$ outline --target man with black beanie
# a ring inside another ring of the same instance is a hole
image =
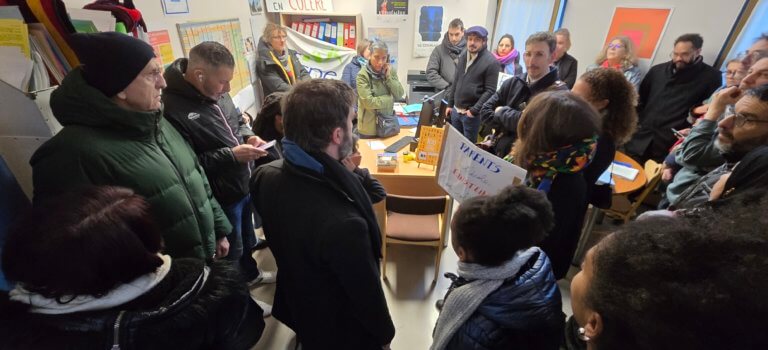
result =
[[[150,210],[163,234],[165,253],[175,258],[188,257],[207,259],[227,256],[229,247],[226,236],[232,229],[226,216],[212,195],[206,176],[195,155],[180,134],[162,116],[160,91],[166,86],[160,63],[156,60],[152,47],[140,40],[124,34],[110,33],[78,34],[72,36],[72,45],[82,65],[72,70],[51,96],[51,110],[63,129],[39,148],[30,160],[33,170],[34,202],[38,203],[68,190],[87,185],[106,185],[127,187],[146,198],[150,205]]]

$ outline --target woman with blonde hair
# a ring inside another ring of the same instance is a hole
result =
[[[596,59],[595,64],[589,66],[586,71],[589,71],[600,67],[605,68],[612,68],[622,72],[627,79],[637,90],[642,80],[642,75],[637,64],[637,58],[634,45],[631,39],[625,36],[616,36],[607,43]]]
[[[262,37],[259,40],[257,50],[258,57],[255,64],[261,83],[263,90],[263,95],[267,96],[274,92],[281,91],[288,91],[296,82],[310,79],[310,75],[300,62],[295,51],[287,48],[287,32],[285,28],[280,25],[272,23],[268,23],[265,27]]]

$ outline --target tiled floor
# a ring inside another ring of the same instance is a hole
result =
[[[382,281],[390,312],[396,327],[396,335],[391,345],[393,349],[428,349],[432,341],[431,334],[439,313],[434,306],[436,300],[443,297],[450,283],[447,278],[442,277],[443,273],[456,270],[457,257],[450,245],[443,252],[440,269],[440,278],[433,284],[435,252],[433,248],[412,246],[390,245],[388,251],[387,280]],[[273,317],[266,318],[267,326],[261,339],[254,349],[293,350],[295,346],[295,334]],[[570,317],[572,313],[570,301],[570,279],[579,270],[573,267],[566,278],[558,282],[563,300],[563,312]],[[617,227],[611,219],[605,219],[602,223],[596,225],[587,245],[591,247],[604,236]],[[255,298],[271,303],[273,299],[275,284],[255,287],[251,292]],[[270,251],[266,249],[255,254],[260,268],[267,270],[275,270],[275,263]]]

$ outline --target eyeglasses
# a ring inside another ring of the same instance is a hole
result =
[[[768,120],[759,119],[751,117],[749,117],[739,113],[735,113],[731,116],[734,118],[734,122],[735,126],[742,127],[747,123],[768,123]]]
[[[746,75],[744,74],[745,72],[744,71],[736,69],[737,70],[725,70],[721,71],[721,75],[722,74],[726,77],[736,77],[740,75]]]
[[[144,74],[146,75],[146,76],[149,81],[157,82],[158,81],[162,78],[162,74],[163,72],[161,68],[156,68],[151,71]]]
[[[287,36],[285,35],[280,35],[276,36],[273,36],[272,39],[287,40]]]
[[[624,45],[622,44],[612,44],[612,43],[608,45],[608,48],[619,49],[624,48]]]

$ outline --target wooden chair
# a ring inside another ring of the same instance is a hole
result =
[[[435,262],[434,284],[439,274],[441,256],[445,243],[449,205],[449,196],[420,197],[404,196],[388,194],[386,200],[386,207],[387,213],[382,232],[382,276],[386,281],[387,244],[402,244],[434,247],[437,251]]]
[[[635,216],[637,208],[641,205],[647,196],[656,189],[661,178],[662,169],[662,165],[652,160],[647,160],[644,166],[647,181],[641,193],[632,201],[625,195],[614,195],[612,207],[602,211],[604,211],[606,215],[614,218],[621,219],[626,223]]]

